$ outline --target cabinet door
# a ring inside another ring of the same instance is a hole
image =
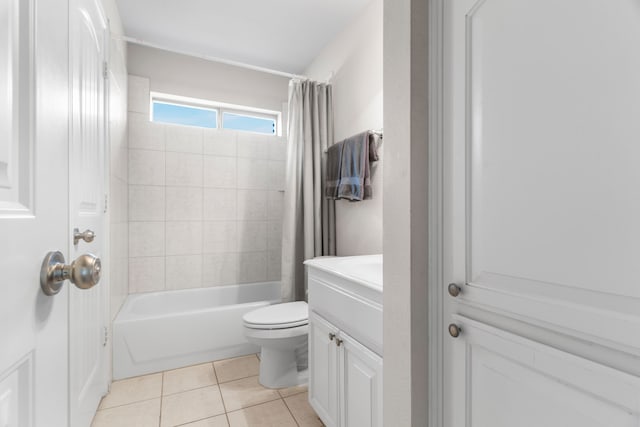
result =
[[[309,320],[309,400],[311,405],[327,427],[334,427],[339,425],[339,408],[338,403],[339,399],[338,388],[338,350],[335,339],[338,329],[311,310]]]
[[[361,427],[365,426],[382,427],[383,423],[382,416],[382,395],[383,363],[380,357],[341,331],[340,340],[340,375],[342,399],[341,418],[343,427]]]

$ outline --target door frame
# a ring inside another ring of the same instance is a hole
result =
[[[444,226],[443,214],[444,208],[444,88],[444,0],[428,0],[428,43],[427,47],[428,67],[428,95],[427,118],[429,131],[427,136],[428,152],[427,167],[428,171],[427,220],[428,251],[427,256],[428,273],[427,277],[428,345],[427,375],[429,380],[428,399],[428,426],[433,427],[443,427],[444,401],[444,324],[444,290],[445,286],[443,282]]]

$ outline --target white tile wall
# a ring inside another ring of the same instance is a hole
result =
[[[178,221],[174,222],[166,222],[166,255],[191,255],[202,254],[202,233],[203,223],[200,221]]]
[[[166,186],[166,221],[198,221],[202,220],[203,202],[203,197],[202,188],[180,187]]]
[[[150,122],[148,114],[137,113],[129,112],[129,148],[133,148],[150,150],[163,151],[165,150],[165,125],[157,123]]]
[[[267,224],[267,248],[270,250],[280,250],[282,246],[282,220],[277,220],[275,221],[269,221]]]
[[[203,152],[203,130],[202,128],[173,125],[166,125],[166,151],[202,154]]]
[[[238,221],[237,242],[237,246],[238,252],[248,252],[263,251],[267,249],[267,221]]]
[[[204,220],[236,220],[237,212],[237,191],[234,189],[213,189],[205,188],[203,191],[203,216]]]
[[[129,185],[129,221],[165,221],[165,188],[161,186],[151,186]]]
[[[268,189],[273,190],[278,190],[284,188],[285,180],[286,164],[282,161],[268,161],[267,171],[268,175]]]
[[[203,253],[206,254],[232,252],[237,252],[237,221],[205,221],[203,224]]]
[[[165,244],[164,240],[165,234],[165,222],[129,222],[129,257],[161,256],[165,255]]]
[[[242,132],[238,132],[237,143],[237,153],[238,157],[258,159],[267,159],[269,151],[269,143],[273,138],[273,137]]]
[[[203,137],[204,141],[204,154],[217,156],[230,157],[237,157],[237,132],[226,130],[217,130],[205,129]]]
[[[284,191],[268,191],[267,194],[267,220],[280,220],[282,219],[284,200]]]
[[[267,280],[270,281],[276,280],[280,280],[281,276],[281,259],[282,251],[279,249],[275,250],[269,250],[267,253]]]
[[[203,254],[203,267],[202,271],[203,275],[203,286],[216,286],[239,283],[238,278],[238,253],[222,253],[218,254]]]
[[[261,252],[254,252],[238,253],[238,283],[249,283],[263,281],[267,278],[267,254],[266,250]]]
[[[129,185],[165,185],[165,153],[160,151],[129,149]]]
[[[129,259],[129,285],[131,293],[149,292],[156,291],[161,291],[165,289],[165,257],[138,257]]]
[[[267,220],[267,200],[268,192],[261,190],[251,190],[237,189],[237,219],[240,221],[246,221]]]
[[[236,159],[227,157],[206,155],[204,158],[203,184],[205,187],[220,188],[230,188],[235,189],[237,183],[236,179],[237,173]]]
[[[129,293],[135,293],[263,281],[280,279],[281,238],[286,151],[286,139],[227,130],[214,130],[149,122],[149,84],[147,79],[130,76],[130,87],[135,93],[130,93],[129,134],[130,144],[128,152],[129,196],[122,201],[128,204]]]
[[[180,186],[194,186],[201,187],[203,180],[203,156],[201,155],[186,153],[166,152],[166,184]]]
[[[196,255],[172,256],[166,257],[166,290],[188,289],[202,286],[202,254]]]
[[[241,158],[237,158],[237,187],[240,189],[268,189],[268,160],[257,159]]]

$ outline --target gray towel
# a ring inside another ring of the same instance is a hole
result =
[[[374,161],[378,158],[375,145],[375,141],[372,141],[373,137],[368,130],[343,141],[344,145],[342,152],[342,156],[340,181],[338,188],[338,198],[347,199],[353,201],[358,201],[371,199],[372,195],[370,176],[370,161]]]
[[[325,197],[329,199],[338,199],[338,188],[340,180],[341,165],[343,146],[343,141],[330,146],[327,150],[326,167],[326,176]]]

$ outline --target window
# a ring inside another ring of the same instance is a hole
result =
[[[243,106],[219,103],[209,101],[156,93],[151,93],[152,112],[151,121],[208,128],[228,129],[270,135],[279,135],[280,127],[281,113],[277,111],[266,110]]]
[[[208,128],[217,128],[218,114],[217,110],[158,101],[153,101],[153,122],[159,122],[192,126],[196,126]]]
[[[276,135],[276,120],[272,117],[260,117],[253,115],[249,115],[240,113],[223,111],[222,120],[223,128],[228,129],[241,130],[258,133],[262,133],[272,135]]]

